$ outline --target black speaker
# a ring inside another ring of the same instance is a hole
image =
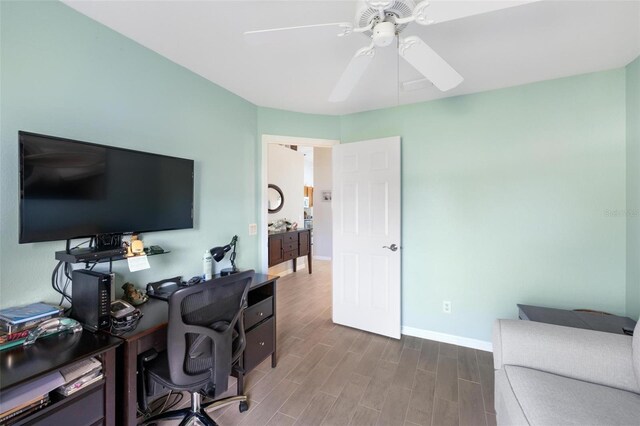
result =
[[[109,329],[110,325],[110,320],[111,284],[112,278],[111,274],[107,274],[86,270],[74,270],[72,273],[72,317],[80,322],[87,328],[94,331],[99,330]]]

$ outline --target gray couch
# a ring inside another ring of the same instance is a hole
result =
[[[493,342],[495,373],[495,405],[498,425],[640,425],[640,322],[635,328],[634,337],[527,321],[513,320],[497,320],[494,326]]]

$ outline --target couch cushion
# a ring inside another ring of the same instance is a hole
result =
[[[526,421],[532,425],[565,425],[569,424],[584,425],[630,425],[639,423],[640,415],[640,394],[630,392],[552,374],[528,368],[505,365],[504,369],[505,377]]]
[[[495,407],[497,424],[502,425],[516,426],[523,425],[529,426],[529,424],[515,395],[508,380],[504,369],[499,369],[495,371],[495,392],[494,403]]]

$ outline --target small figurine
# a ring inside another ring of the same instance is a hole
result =
[[[146,302],[149,297],[141,291],[135,288],[134,284],[126,282],[122,287],[124,294],[123,299],[128,302],[134,306],[138,306]]]

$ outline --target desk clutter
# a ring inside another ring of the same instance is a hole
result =
[[[206,279],[201,276],[194,276],[187,281],[183,281],[181,276],[174,277],[147,284],[145,297],[148,299],[149,297],[162,300],[167,301],[170,295],[177,290],[184,287],[188,287],[194,285],[210,280],[211,278]],[[228,272],[223,275],[224,270],[221,271],[220,277],[226,276],[233,273],[237,273],[240,271],[235,268],[235,272]],[[142,293],[138,290],[134,290],[136,291]],[[217,275],[216,278],[220,278]],[[204,275],[206,278],[207,274]]]
[[[40,302],[24,306],[14,307],[7,308],[0,310],[0,351],[23,344],[27,338],[30,332],[34,331],[39,325],[48,320],[62,316],[64,309],[60,306],[52,305]]]
[[[34,381],[16,387],[4,393],[0,403],[0,424],[7,425],[14,424],[44,408],[50,404],[68,397],[103,379],[102,364],[98,359],[92,357],[62,368],[55,372],[41,377]]]
[[[9,425],[29,416],[47,406],[51,402],[50,393],[55,389],[65,384],[63,377],[58,371],[40,378],[29,383],[15,388],[3,393],[3,397],[0,403],[0,423]]]
[[[56,393],[64,397],[71,395],[92,384],[98,381],[104,377],[102,373],[102,365],[100,361],[95,358],[89,358],[66,367],[60,370],[65,382],[64,384],[55,389]]]
[[[202,277],[198,276],[193,277],[187,281],[182,281],[182,275],[155,282],[149,283],[146,288],[147,296],[166,301],[171,294],[180,288],[198,284],[204,281]]]

